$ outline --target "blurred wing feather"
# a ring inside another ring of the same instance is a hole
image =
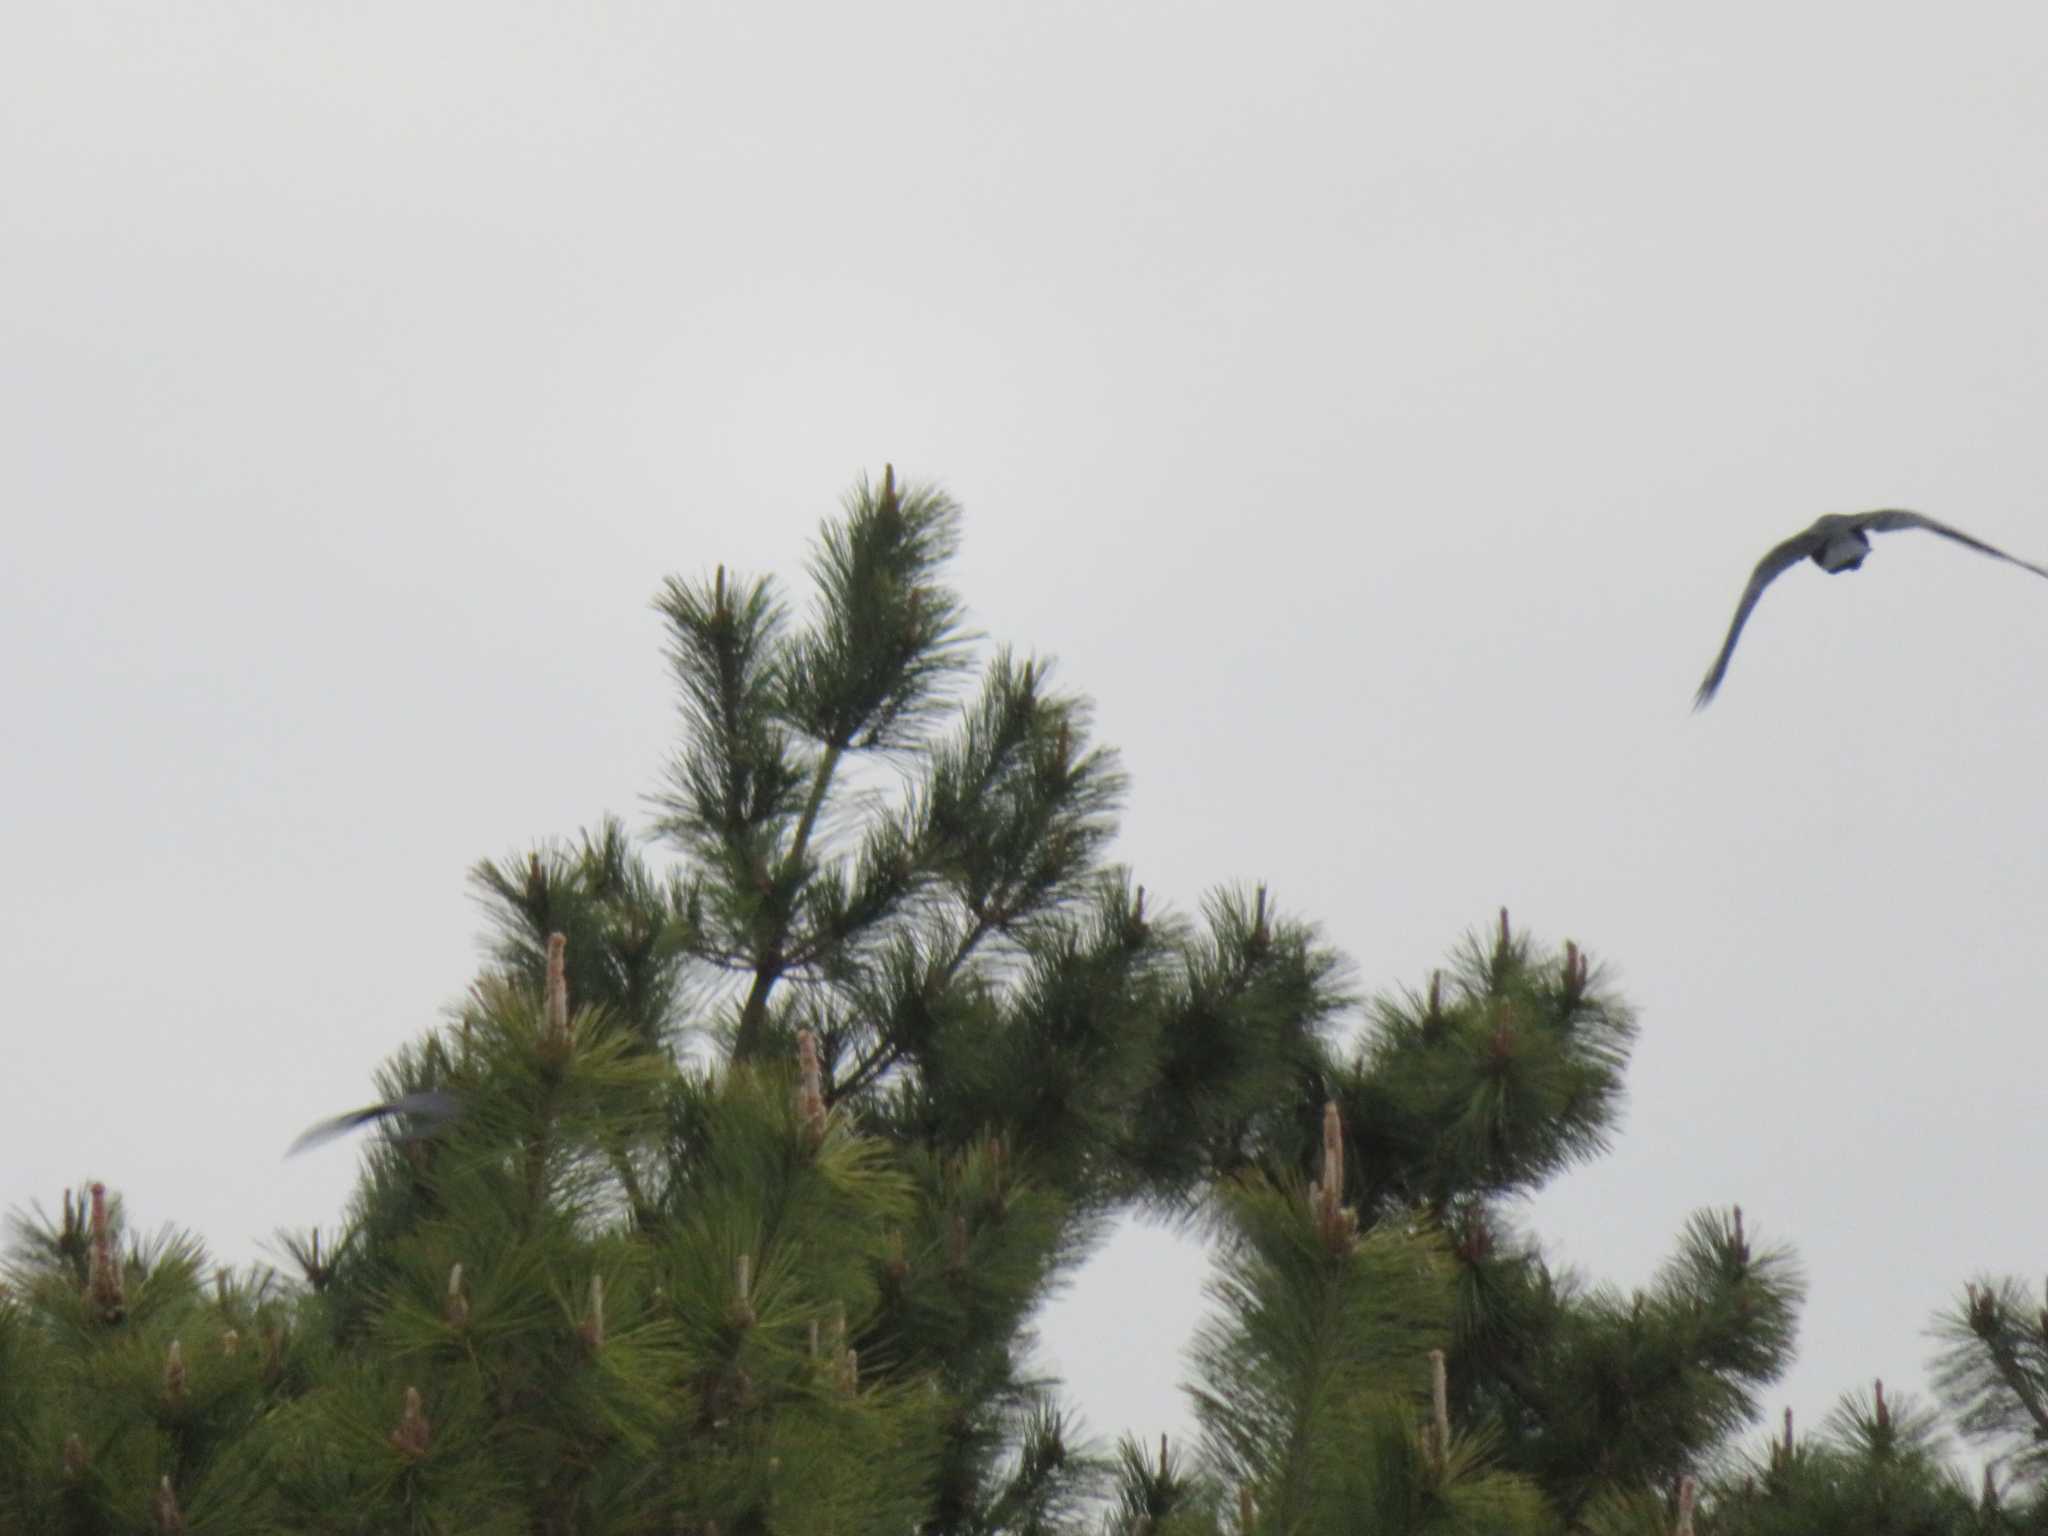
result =
[[[459,1102],[443,1092],[429,1090],[402,1096],[389,1102],[346,1113],[315,1124],[300,1135],[286,1152],[289,1156],[334,1139],[368,1123],[396,1115],[410,1116],[423,1122],[420,1130],[428,1130],[453,1118],[459,1111]]]
[[[1741,596],[1723,646],[1697,693],[1694,707],[1697,711],[1711,701],[1723,678],[1742,629],[1764,590],[1777,576],[1811,554],[1822,543],[1822,536],[1813,529],[1809,529],[1772,549],[1756,566]]]
[[[1857,525],[1868,531],[1885,532],[1916,528],[1938,534],[1984,554],[2015,564],[2048,579],[2048,569],[2020,559],[1948,525],[1918,513],[1896,509],[1887,509],[1857,517]]]

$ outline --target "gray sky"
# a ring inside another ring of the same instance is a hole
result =
[[[1889,535],[1853,580],[1795,569],[1761,603],[1713,709],[1688,713],[1753,561],[1820,511],[1902,504],[2048,561],[2048,202],[2048,21],[2014,5],[753,4],[24,6],[0,46],[1,977],[11,1014],[0,1207],[104,1177],[145,1227],[176,1220],[240,1261],[278,1226],[337,1215],[354,1175],[349,1149],[278,1161],[306,1121],[364,1100],[372,1067],[464,988],[477,960],[465,868],[616,811],[641,820],[674,720],[650,598],[663,575],[729,565],[795,574],[814,526],[862,471],[940,478],[968,508],[958,585],[990,635],[1056,655],[1135,778],[1119,856],[1184,910],[1217,881],[1262,879],[1352,956],[1369,987],[1413,983],[1496,906],[1611,963],[1645,1026],[1620,1143],[1523,1212],[1557,1259],[1626,1285],[1648,1279],[1691,1210],[1741,1201],[1757,1234],[1797,1244],[1812,1278],[1799,1367],[1773,1400],[1811,1422],[1847,1387],[1920,1384],[1927,1320],[1976,1269],[2038,1274],[2047,1257],[2030,1163],[2044,1071],[2048,588],[1925,534]],[[1181,1351],[1199,1308],[1199,1255],[1142,1231],[1117,1243],[1047,1320],[1047,1346],[1097,1430],[1179,1428]]]

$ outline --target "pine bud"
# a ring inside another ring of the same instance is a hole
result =
[[[751,1256],[743,1253],[736,1257],[734,1299],[728,1314],[728,1319],[735,1328],[747,1329],[755,1326],[757,1315],[750,1299],[751,1281]]]
[[[451,1328],[460,1329],[465,1328],[470,1316],[470,1308],[463,1290],[463,1265],[458,1262],[451,1267],[444,1307],[444,1317]]]
[[[1564,987],[1567,1002],[1576,1002],[1584,992],[1588,977],[1588,964],[1583,954],[1571,940],[1565,942]]]
[[[1693,1519],[1697,1488],[1696,1479],[1691,1475],[1682,1476],[1679,1484],[1677,1520],[1674,1530],[1674,1536],[1694,1536]]]
[[[799,1082],[797,1100],[798,1117],[813,1148],[822,1143],[827,1132],[827,1110],[822,1085],[822,1068],[814,1033],[807,1028],[798,1031]]]
[[[547,1038],[549,1044],[557,1051],[566,1052],[571,1043],[565,962],[566,938],[562,933],[553,933],[548,940],[545,1002]]]
[[[239,1343],[239,1332],[231,1327],[222,1332],[220,1339],[222,1352],[225,1356],[232,1357],[238,1353]]]
[[[960,1273],[967,1267],[969,1252],[969,1231],[965,1214],[956,1213],[952,1219],[948,1253],[948,1268],[955,1273]]]
[[[63,1214],[59,1245],[61,1250],[68,1254],[79,1251],[86,1241],[86,1229],[84,1223],[84,1202],[82,1198],[75,1201],[71,1190],[67,1187],[63,1192],[62,1202]]]
[[[179,1532],[186,1528],[169,1476],[163,1475],[155,1496],[154,1509],[158,1530],[165,1533]]]
[[[104,1183],[95,1182],[90,1186],[91,1256],[87,1290],[89,1299],[103,1323],[116,1323],[125,1316],[125,1297],[119,1261],[114,1252]]]
[[[1343,1205],[1344,1167],[1341,1118],[1335,1100],[1326,1101],[1323,1122],[1323,1165],[1320,1177],[1311,1187],[1310,1195],[1312,1214],[1325,1245],[1334,1255],[1348,1254],[1355,1243],[1358,1226],[1356,1213]]]
[[[89,1456],[81,1437],[75,1433],[68,1434],[63,1446],[62,1461],[65,1477],[70,1481],[76,1481],[83,1476],[89,1465]]]
[[[404,1409],[399,1425],[389,1435],[390,1443],[408,1459],[417,1459],[425,1454],[430,1442],[430,1428],[423,1412],[423,1402],[417,1387],[407,1386]]]
[[[1450,1432],[1448,1413],[1447,1372],[1445,1351],[1433,1348],[1429,1353],[1432,1375],[1432,1421],[1428,1444],[1429,1458],[1440,1474],[1447,1461]]]
[[[1340,1111],[1332,1099],[1326,1102],[1323,1120],[1323,1180],[1326,1197],[1334,1200],[1341,1196],[1344,1179],[1344,1160]]]
[[[1238,1519],[1241,1536],[1246,1536],[1255,1529],[1257,1512],[1253,1491],[1249,1484],[1240,1484],[1238,1490]]]
[[[186,1391],[187,1375],[182,1356],[181,1342],[173,1339],[168,1346],[162,1384],[163,1396],[168,1404],[174,1407],[183,1403]]]
[[[584,1344],[594,1352],[601,1351],[605,1343],[604,1298],[602,1275],[593,1274],[590,1287],[590,1311],[577,1331]]]
[[[1482,1210],[1474,1213],[1466,1224],[1465,1230],[1456,1250],[1459,1257],[1469,1263],[1478,1263],[1490,1256],[1492,1245],[1492,1233]]]

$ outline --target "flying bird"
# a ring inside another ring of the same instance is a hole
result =
[[[460,1102],[446,1093],[430,1090],[403,1095],[391,1101],[340,1115],[314,1125],[299,1136],[288,1150],[286,1156],[290,1156],[344,1134],[363,1125],[391,1117],[404,1117],[416,1123],[399,1139],[410,1140],[425,1136],[456,1117],[462,1108]]]
[[[1856,570],[1870,552],[1869,533],[1915,528],[1935,533],[2048,578],[2048,570],[2010,555],[1967,534],[1916,512],[1887,509],[1854,514],[1825,514],[1804,531],[1776,546],[1758,563],[1741,596],[1723,646],[1698,691],[1694,709],[1704,708],[1712,699],[1723,678],[1742,628],[1766,587],[1787,569],[1808,558],[1829,574]]]

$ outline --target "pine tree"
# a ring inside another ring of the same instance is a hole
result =
[[[61,1533],[183,1528],[179,1501],[188,1467],[217,1465],[259,1430],[274,1353],[260,1327],[234,1328],[269,1315],[267,1279],[244,1284],[218,1271],[211,1305],[206,1293],[207,1258],[197,1239],[170,1230],[142,1240],[128,1236],[119,1199],[96,1183],[64,1195],[60,1220],[16,1215],[0,1308],[0,1531]]]
[[[1501,1206],[1604,1147],[1617,1114],[1634,1019],[1575,945],[1542,955],[1502,917],[1491,941],[1469,940],[1423,991],[1377,998],[1368,1031],[1346,1060],[1330,1050],[1285,1101],[1291,1112],[1259,1120],[1215,1159],[1222,1173],[1207,1213],[1222,1246],[1215,1312],[1194,1352],[1205,1454],[1177,1508],[1194,1529],[1533,1532],[1582,1522],[1594,1508],[1658,1506],[1756,1414],[1756,1393],[1787,1365],[1802,1283],[1787,1251],[1752,1252],[1740,1216],[1695,1215],[1656,1286],[1628,1296],[1551,1271],[1535,1243],[1509,1237]],[[1144,1504],[1126,1459],[1125,1510]]]
[[[1379,998],[1365,1046],[1333,1083],[1358,1168],[1353,1190],[1360,1212],[1380,1221],[1426,1219],[1443,1234],[1457,1263],[1455,1322],[1448,1355],[1452,1417],[1498,1434],[1502,1466],[1533,1478],[1568,1520],[1605,1488],[1671,1487],[1757,1412],[1756,1392],[1789,1365],[1802,1282],[1788,1251],[1753,1253],[1739,1217],[1695,1216],[1656,1286],[1628,1296],[1553,1272],[1533,1243],[1512,1239],[1501,1207],[1606,1147],[1619,1112],[1634,1019],[1575,944],[1542,956],[1503,914],[1490,941],[1468,940],[1424,992]]]
[[[1553,1521],[1539,1491],[1525,1480],[1497,1471],[1489,1432],[1453,1431],[1445,1366],[1455,1297],[1453,1260],[1438,1230],[1388,1221],[1361,1233],[1357,1210],[1343,1203],[1345,1164],[1341,1120],[1334,1101],[1326,1107],[1322,1170],[1312,1185],[1251,1175],[1231,1183],[1218,1196],[1224,1244],[1212,1293],[1222,1305],[1195,1344],[1196,1402],[1210,1468],[1237,1493],[1238,1527],[1257,1530],[1514,1533],[1548,1531]]]
[[[1935,1334],[1943,1345],[1935,1363],[1934,1379],[1937,1391],[1954,1414],[1961,1434],[1988,1453],[1983,1502],[1997,1516],[1996,1530],[2048,1532],[2048,1305],[2036,1305],[2020,1280],[1980,1278],[1969,1283],[1955,1305],[1935,1320]]]
[[[28,1403],[9,1394],[7,1462],[20,1529],[140,1530],[145,1493],[158,1530],[513,1532],[723,1530],[900,1531],[921,1517],[940,1442],[938,1401],[928,1388],[863,1370],[851,1338],[878,1305],[882,1232],[914,1211],[914,1189],[885,1144],[822,1109],[799,1072],[677,1073],[598,1009],[571,1010],[561,944],[543,997],[514,985],[484,985],[447,1044],[406,1055],[400,1065],[462,1097],[465,1113],[433,1138],[376,1145],[347,1235],[336,1246],[298,1239],[304,1289],[220,1276],[210,1298],[199,1280],[204,1255],[182,1238],[121,1250],[118,1212],[98,1189],[20,1247],[0,1328],[8,1365],[49,1386]],[[656,1173],[680,1214],[652,1231],[632,1228],[617,1168],[667,1138],[671,1153]]]
[[[1815,1437],[1796,1439],[1788,1410],[1784,1436],[1719,1479],[1710,1495],[1711,1518],[1704,1523],[1706,1536],[1849,1536],[1963,1536],[1984,1530],[1983,1515],[1960,1473],[1950,1464],[1935,1413],[1902,1396],[1888,1397],[1880,1380],[1870,1393],[1846,1396]]]
[[[1557,1274],[1506,1226],[1504,1206],[1607,1144],[1634,1022],[1575,946],[1543,955],[1505,922],[1418,993],[1378,999],[1354,1051],[1336,1037],[1351,997],[1337,952],[1260,888],[1213,892],[1195,922],[1172,915],[1105,856],[1125,786],[1114,752],[1090,744],[1088,708],[1036,657],[977,653],[943,571],[959,537],[955,505],[890,473],[854,491],[813,552],[813,604],[799,618],[767,577],[670,580],[658,599],[684,722],[649,850],[616,821],[475,869],[496,938],[471,997],[379,1074],[383,1093],[460,1112],[376,1133],[342,1228],[286,1239],[294,1274],[215,1278],[189,1237],[121,1246],[118,1203],[97,1193],[20,1232],[0,1316],[0,1529],[43,1530],[1044,1533],[1087,1529],[1099,1497],[1118,1531],[1540,1531],[1662,1499],[1719,1448],[1787,1359],[1800,1285],[1788,1253],[1752,1252],[1739,1217],[1697,1216],[1657,1286],[1627,1297]],[[1122,1210],[1166,1212],[1217,1236],[1219,1309],[1196,1347],[1202,1446],[1096,1454],[1028,1361],[1033,1312]]]
[[[684,980],[732,979],[708,1020],[734,1071],[806,1051],[817,1075],[816,1100],[892,1146],[913,1198],[902,1219],[877,1223],[879,1309],[856,1326],[854,1347],[888,1382],[937,1384],[945,1427],[928,1530],[992,1530],[1027,1507],[1048,1521],[1097,1476],[1044,1389],[1022,1372],[1032,1312],[1129,1200],[1185,1205],[1226,1145],[1287,1092],[1339,1001],[1328,983],[1336,963],[1301,925],[1253,915],[1243,898],[1217,896],[1205,930],[1146,909],[1146,893],[1101,860],[1125,786],[1113,752],[1090,746],[1086,702],[1052,688],[1048,663],[997,649],[963,703],[951,694],[970,668],[960,603],[941,577],[957,539],[958,508],[935,490],[898,486],[892,470],[825,528],[811,565],[816,598],[807,624],[797,624],[772,582],[717,571],[708,582],[670,581],[659,599],[687,729],[660,802],[659,834],[682,864],[664,881],[639,868],[616,829],[477,871],[500,924],[502,974],[534,980],[548,930],[569,934],[569,964],[651,1044],[707,1019],[677,1017]],[[658,1230],[692,1206],[691,1181],[656,1173],[638,1199],[640,1226]]]
[[[475,872],[498,934],[491,964],[454,1020],[393,1057],[379,1088],[461,1106],[445,1126],[378,1138],[341,1230],[286,1239],[298,1282],[203,1295],[196,1247],[151,1283],[165,1303],[109,1310],[80,1264],[76,1212],[39,1258],[30,1243],[0,1343],[30,1364],[16,1381],[96,1380],[118,1360],[127,1394],[0,1396],[14,1519],[69,1501],[89,1528],[118,1528],[161,1494],[161,1521],[234,1530],[1071,1530],[1104,1469],[1025,1365],[1033,1309],[1130,1200],[1182,1205],[1289,1085],[1335,1005],[1327,956],[1304,930],[1220,896],[1206,931],[1148,908],[1144,891],[1101,859],[1124,787],[1113,753],[1089,745],[1086,703],[1051,686],[1049,665],[998,649],[973,679],[959,602],[941,579],[959,524],[951,501],[888,473],[824,528],[812,564],[815,604],[799,622],[767,578],[672,580],[659,597],[686,727],[660,800],[661,869],[613,821]],[[236,1414],[208,1411],[209,1439],[167,1420],[158,1372],[175,1337],[191,1382],[198,1340],[233,1333],[263,1342],[230,1357]]]

